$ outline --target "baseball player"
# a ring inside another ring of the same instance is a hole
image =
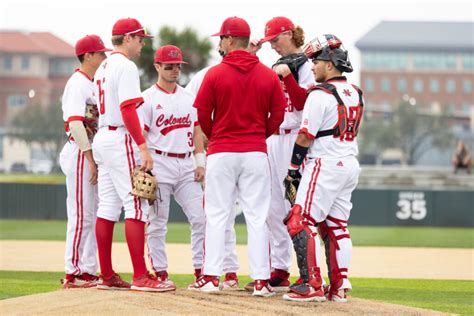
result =
[[[293,151],[285,185],[299,183],[295,203],[285,221],[297,255],[300,275],[303,282],[290,286],[290,293],[284,295],[284,299],[295,301],[326,301],[322,285],[319,256],[320,250],[317,227],[321,238],[325,242],[330,284],[327,299],[338,302],[347,302],[346,293],[351,287],[348,277],[348,269],[351,256],[352,245],[347,224],[352,206],[351,195],[357,184],[360,168],[356,157],[358,153],[357,134],[363,111],[362,91],[354,85],[350,84],[342,74],[353,70],[346,51],[337,37],[333,35],[325,35],[312,40],[305,49],[306,55],[314,61],[313,70],[316,81],[321,84],[310,89],[303,112],[302,123]],[[305,166],[302,177],[298,170],[306,156]]]
[[[68,221],[67,226],[65,260],[65,269],[66,275],[62,282],[64,288],[75,288],[94,287],[97,282],[97,263],[96,254],[97,248],[94,229],[95,225],[97,205],[97,168],[92,155],[91,141],[97,127],[97,108],[94,97],[94,90],[93,77],[100,64],[106,57],[105,52],[109,51],[97,35],[87,35],[79,40],[74,47],[81,65],[67,82],[62,99],[62,107],[64,124],[68,140],[60,154],[59,160],[62,171],[66,176],[67,198],[67,215]],[[87,114],[92,114],[91,118]]]
[[[156,209],[150,213],[149,222],[147,229],[147,242],[150,260],[157,277],[163,281],[171,283],[168,279],[165,242],[171,195],[173,194],[177,202],[181,206],[191,225],[191,241],[195,274],[200,275],[203,262],[204,239],[205,229],[205,216],[202,204],[203,198],[202,189],[199,182],[203,181],[205,170],[204,143],[201,130],[197,121],[196,110],[193,106],[194,96],[177,84],[182,64],[187,64],[182,58],[181,50],[177,47],[172,45],[166,45],[156,51],[154,62],[158,75],[158,82],[143,92],[144,103],[141,109],[147,142],[151,150],[154,161],[154,174],[159,185],[159,192]],[[196,163],[196,168],[193,157],[193,152]]]
[[[233,289],[238,289],[239,287],[237,272],[239,266],[236,249],[236,235],[234,226],[235,222],[235,216],[230,216],[226,227],[225,238],[225,255],[223,263],[223,271],[225,275],[224,281],[222,285],[222,290]],[[194,98],[197,94],[204,78],[207,72],[212,66],[209,66],[196,73],[188,84],[185,89],[193,94]],[[201,275],[200,271],[196,271],[195,275],[198,277]],[[222,56],[224,54],[219,47],[219,52]]]
[[[206,233],[205,243],[206,247],[203,276],[187,288],[191,290],[210,292],[219,291],[219,283],[225,252],[225,230],[230,217],[234,216],[233,207],[237,197],[241,205],[247,223],[248,235],[249,262],[251,275],[255,280],[253,296],[271,296],[275,294],[268,282],[270,273],[268,232],[266,222],[271,195],[270,184],[270,172],[266,153],[267,149],[265,139],[272,134],[282,122],[286,103],[277,75],[261,63],[255,55],[248,52],[250,28],[246,21],[237,17],[231,17],[224,21],[219,32],[213,35],[221,37],[220,46],[225,55],[221,63],[208,71],[196,98],[194,105],[197,109],[200,126],[209,140],[207,155],[205,195]]]
[[[289,284],[289,271],[292,260],[292,243],[283,221],[291,207],[288,201],[284,200],[284,188],[281,180],[285,177],[291,157],[292,150],[301,122],[304,104],[304,99],[295,100],[289,92],[287,86],[299,86],[305,89],[315,84],[314,77],[311,70],[312,64],[304,54],[301,48],[304,43],[304,30],[299,26],[295,26],[291,20],[285,17],[275,17],[267,22],[265,28],[265,37],[253,46],[255,51],[261,47],[262,43],[269,42],[273,50],[278,53],[281,57],[273,67],[274,71],[279,75],[287,101],[284,120],[280,127],[272,136],[267,139],[268,157],[270,163],[272,192],[269,215],[267,220],[270,232],[272,270],[270,284],[276,291],[287,291]],[[244,288],[248,290],[253,290],[253,281]]]
[[[136,108],[144,102],[141,95],[138,68],[130,59],[138,57],[143,46],[145,37],[149,37],[138,20],[131,18],[117,20],[113,27],[112,34],[113,54],[101,64],[95,76],[95,91],[99,107],[99,130],[93,142],[94,157],[98,167],[99,206],[97,215],[96,232],[101,273],[97,288],[111,290],[123,290],[132,289],[140,291],[168,291],[175,290],[175,286],[158,280],[148,272],[144,258],[145,228],[150,207],[147,200],[132,195],[132,170],[138,166],[144,171],[153,169],[153,161],[143,135]],[[111,256],[113,231],[115,222],[119,220],[122,206],[125,213],[125,233],[134,271],[132,285],[124,281],[113,271]]]

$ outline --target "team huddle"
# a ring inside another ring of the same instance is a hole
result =
[[[88,35],[78,41],[75,47],[81,65],[66,84],[62,104],[64,124],[68,139],[60,155],[60,165],[66,176],[68,225],[66,243],[64,288],[82,288],[95,287],[105,290],[130,290],[158,292],[175,291],[177,286],[169,279],[165,242],[172,194],[188,219],[191,230],[192,263],[196,279],[187,290],[209,292],[239,289],[235,231],[234,227],[236,202],[241,206],[247,224],[249,268],[252,281],[244,287],[255,296],[268,297],[284,291],[283,300],[347,302],[347,291],[351,289],[348,274],[352,245],[347,224],[352,206],[351,195],[357,184],[359,173],[357,135],[364,104],[361,90],[342,75],[353,70],[346,50],[337,36],[326,34],[304,45],[304,30],[286,17],[275,17],[266,23],[264,39],[250,40],[251,29],[246,21],[233,16],[224,21],[215,36],[220,36],[218,48],[222,61],[197,73],[185,89],[177,84],[181,69],[187,65],[178,46],[166,45],[158,48],[153,61],[158,77],[156,84],[141,92],[138,68],[132,60],[139,56],[146,37],[150,37],[137,19],[119,19],[112,28],[113,50],[106,48],[98,35]],[[114,271],[112,260],[112,245],[114,226],[124,211],[126,239],[133,267],[133,279],[129,284]],[[281,57],[271,68],[260,63],[257,53],[267,41]],[[329,284],[325,283],[320,271],[321,240],[327,257]],[[289,282],[293,248],[295,253],[300,274],[294,285]],[[146,179],[152,179],[158,189],[151,189],[147,198],[137,192],[141,183],[150,188]],[[145,245],[153,272],[148,271],[145,258]],[[101,275],[95,276],[99,265]]]

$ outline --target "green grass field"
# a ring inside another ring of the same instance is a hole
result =
[[[356,297],[410,306],[466,315],[473,314],[474,282],[466,281],[420,280],[386,279],[362,278],[351,278],[354,289],[349,295]],[[63,273],[0,271],[0,299],[5,299],[25,295],[54,291],[60,289],[59,279],[63,277]],[[194,280],[192,275],[170,275],[171,278],[179,288],[184,288]],[[250,281],[249,277],[239,275],[241,287]],[[131,274],[123,274],[124,279],[131,280]]]
[[[58,184],[65,183],[65,177],[62,173],[54,174],[37,174],[27,173],[25,174],[0,174],[0,183],[24,183],[47,184]]]
[[[468,228],[437,228],[415,227],[382,227],[354,226],[350,228],[351,237],[355,246],[388,246],[411,247],[434,247],[457,248],[474,248],[474,229]],[[56,240],[61,241],[65,240],[66,226],[66,221],[0,220],[0,240]],[[172,243],[190,243],[190,238],[189,224],[181,223],[169,223],[168,228],[167,242]],[[247,236],[245,225],[237,223],[236,228],[238,244],[245,244]],[[115,228],[114,237],[114,241],[125,241],[124,230],[123,223],[119,223]]]

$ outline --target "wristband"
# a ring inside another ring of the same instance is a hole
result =
[[[206,158],[204,153],[196,153],[194,156],[196,164],[197,167],[201,167],[205,168],[206,162]]]

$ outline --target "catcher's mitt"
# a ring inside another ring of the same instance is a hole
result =
[[[96,134],[98,126],[98,120],[99,114],[98,110],[97,105],[93,104],[86,104],[86,109],[84,117],[84,125],[86,129],[89,138],[92,139],[95,134]]]
[[[279,64],[287,64],[293,75],[296,81],[298,81],[299,80],[298,71],[301,66],[308,60],[307,56],[303,53],[299,53],[295,54],[291,54],[287,56],[280,58],[272,67]]]
[[[292,207],[295,203],[297,192],[301,178],[301,173],[297,170],[293,170],[289,169],[287,177],[286,177],[283,182],[285,187],[285,197],[290,203]]]
[[[137,167],[133,170],[132,179],[132,190],[131,194],[138,197],[146,199],[151,203],[156,200],[156,192],[158,187],[157,184],[156,179],[150,171],[146,172],[141,170]]]

